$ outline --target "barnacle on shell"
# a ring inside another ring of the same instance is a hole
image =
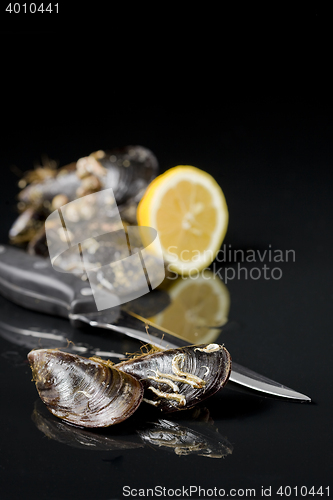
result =
[[[190,408],[214,394],[225,385],[228,380],[231,370],[231,356],[224,346],[217,344],[203,344],[168,350],[142,356],[119,363],[115,367],[139,379],[145,388],[144,401],[153,405],[165,412],[172,412],[177,410]]]

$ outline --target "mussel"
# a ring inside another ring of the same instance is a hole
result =
[[[142,384],[130,375],[115,369],[108,363],[103,363],[54,349],[32,350],[28,355],[28,358],[39,395],[52,414],[72,424],[85,427],[106,427],[123,421],[133,414],[140,404],[143,397],[143,389]]]
[[[162,351],[142,356],[119,363],[116,368],[125,372],[140,380],[144,387],[145,391],[144,401],[153,405],[165,412],[172,412],[178,410],[190,408],[214,394],[225,385],[228,380],[231,370],[231,357],[225,347],[217,344],[203,344]]]
[[[19,183],[21,190],[18,196],[18,208],[21,213],[10,229],[9,236],[11,243],[20,245],[25,244],[29,253],[47,255],[44,223],[50,213],[73,200],[105,189],[112,188],[122,219],[130,223],[136,223],[136,207],[148,185],[158,173],[158,162],[155,156],[149,149],[136,145],[108,151],[97,151],[57,170],[55,163],[49,161],[44,165],[26,173]]]
[[[150,150],[141,146],[128,146],[121,149],[106,151],[97,151],[86,157],[81,158],[76,162],[57,170],[49,170],[48,176],[32,176],[29,172],[25,179],[29,185],[23,188],[19,195],[19,201],[27,204],[36,206],[46,201],[55,205],[60,199],[53,200],[57,196],[66,197],[65,203],[74,199],[97,191],[101,189],[112,188],[118,203],[123,203],[133,197],[137,198],[141,192],[156,175],[158,166],[157,159]],[[36,170],[43,171],[43,166]],[[53,210],[59,206],[52,206]]]
[[[111,451],[136,450],[143,447],[147,444],[153,449],[173,452],[179,456],[196,455],[211,458],[222,458],[232,453],[233,447],[226,437],[222,436],[214,425],[210,422],[197,422],[195,416],[188,417],[180,422],[163,419],[154,420],[148,423],[139,420],[119,431],[104,430],[97,432],[93,429],[86,429],[67,424],[51,415],[39,398],[35,403],[33,412],[31,417],[37,428],[48,438],[69,446],[90,451]]]
[[[198,403],[214,394],[227,383],[231,369],[230,353],[222,346],[217,344],[203,344],[145,354],[114,365],[110,362],[94,357],[89,359],[55,349],[47,349],[33,350],[27,355],[39,395],[52,414],[70,423],[85,427],[106,427],[123,421],[135,412],[142,400],[155,406],[164,412],[169,412],[191,408]]]

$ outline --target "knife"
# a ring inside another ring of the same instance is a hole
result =
[[[162,349],[169,349],[188,345],[188,341],[179,335],[158,326],[134,312],[130,312],[130,306],[124,307],[116,306],[110,309],[98,311],[89,284],[73,274],[59,273],[53,269],[50,259],[37,256],[32,256],[22,250],[6,245],[0,245],[0,292],[3,296],[17,304],[32,310],[56,316],[68,318],[74,327],[79,327],[86,324],[92,326],[111,330],[118,333],[123,334]],[[233,362],[229,382],[247,390],[253,391],[266,395],[284,398],[301,402],[311,402],[309,397]]]

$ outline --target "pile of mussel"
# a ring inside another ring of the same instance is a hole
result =
[[[147,148],[137,145],[106,151],[99,150],[68,165],[58,168],[55,162],[51,160],[45,161],[43,165],[25,173],[18,183],[20,189],[17,206],[20,214],[9,230],[9,239],[12,244],[25,247],[29,253],[48,256],[45,231],[45,220],[53,211],[76,199],[105,189],[112,188],[122,219],[130,224],[136,224],[136,211],[137,205],[148,185],[156,177],[158,170],[158,162],[154,154]]]
[[[224,346],[217,344],[202,344],[144,354],[116,364],[95,357],[87,358],[54,349],[46,349],[32,350],[28,355],[28,359],[39,396],[51,413],[67,422],[78,426],[91,428],[106,427],[122,422],[132,415],[143,401],[152,405],[164,412],[171,412],[190,408],[216,393],[228,380],[231,369],[231,358]]]

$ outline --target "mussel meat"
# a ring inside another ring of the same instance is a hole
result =
[[[190,408],[214,394],[225,385],[228,380],[231,370],[231,356],[224,346],[216,344],[203,344],[167,350],[144,355],[119,363],[114,367],[127,373],[140,380],[145,390],[144,400],[165,412],[172,412],[178,410]]]
[[[31,351],[28,356],[37,390],[42,400],[52,414],[72,424],[85,427],[106,427],[123,421],[133,414],[140,404],[143,397],[143,388],[140,382],[130,375],[115,369],[108,362],[104,363],[54,349],[41,349]]]

